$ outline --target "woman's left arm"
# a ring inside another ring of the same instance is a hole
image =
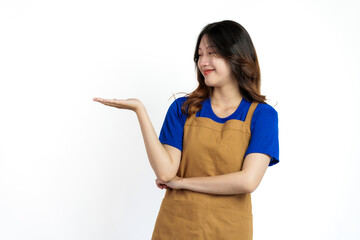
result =
[[[243,170],[223,175],[204,177],[180,178],[176,176],[174,179],[169,182],[161,182],[158,184],[164,184],[171,188],[176,189],[185,189],[203,193],[214,194],[227,195],[243,193],[251,193],[257,188],[261,181],[269,164],[270,160],[270,156],[266,154],[258,153],[249,153],[244,160]]]

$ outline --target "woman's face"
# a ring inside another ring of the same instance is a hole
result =
[[[231,83],[233,84],[231,73],[231,68],[229,63],[223,58],[217,55],[214,48],[208,45],[207,35],[204,35],[201,40],[198,51],[199,57],[197,64],[205,80],[205,84],[210,87],[219,87],[225,85],[223,84]]]

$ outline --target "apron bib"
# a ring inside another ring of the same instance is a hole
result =
[[[162,201],[151,240],[252,240],[253,235],[251,194],[247,193],[228,195],[219,195],[196,192],[184,189],[178,190],[167,188],[165,195]],[[250,125],[254,111],[258,104],[253,102],[248,111],[245,121],[232,119],[222,123],[218,123],[209,118],[201,117],[196,117],[196,114],[191,115],[186,121],[184,127],[183,148],[180,165],[176,176],[184,178],[214,176],[240,171],[242,170],[244,155],[248,147],[251,136]]]

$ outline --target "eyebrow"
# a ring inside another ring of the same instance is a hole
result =
[[[207,46],[209,47],[205,47],[208,48],[214,48],[214,46]],[[199,50],[201,50],[200,46],[198,49]]]

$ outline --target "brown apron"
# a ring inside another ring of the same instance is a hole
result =
[[[251,194],[247,193],[228,195],[207,194],[183,189],[177,190],[168,188],[162,201],[151,240],[251,240],[253,235]],[[245,122],[233,119],[229,120],[224,123],[218,123],[209,118],[192,116],[187,119],[184,126],[183,147],[181,161],[177,175],[183,178],[213,176],[225,174],[240,171],[243,165],[244,155],[248,147],[251,136],[250,127],[251,121],[254,111],[258,104],[253,102],[250,107],[246,117]]]

